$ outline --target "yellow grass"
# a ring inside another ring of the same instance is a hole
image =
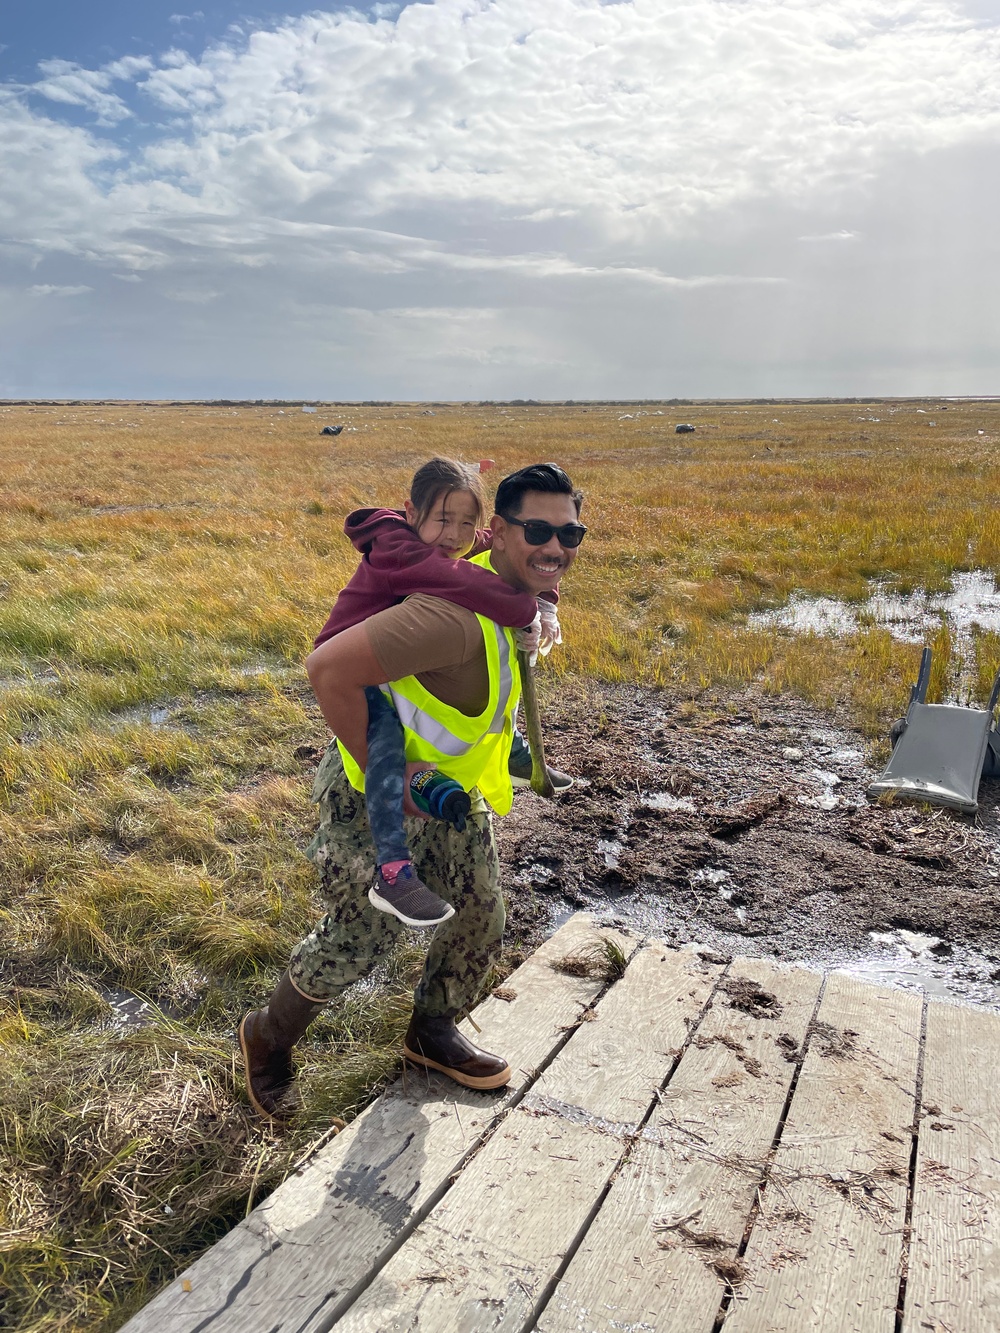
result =
[[[111,1329],[183,1261],[241,1215],[339,1115],[350,1115],[393,1066],[417,954],[406,954],[378,993],[336,1005],[305,1049],[306,1115],[284,1139],[252,1125],[233,1076],[231,1032],[245,1006],[260,1001],[312,914],[306,755],[324,736],[300,663],[356,559],[340,531],[345,512],[360,504],[400,504],[413,469],[433,453],[497,461],[494,477],[539,458],[561,462],[586,492],[587,541],[564,590],[565,647],[546,664],[552,689],[563,672],[686,690],[750,683],[842,708],[873,738],[903,706],[920,651],[873,627],[840,642],[745,628],[746,613],[782,604],[793,590],[860,600],[874,578],[900,590],[943,587],[955,569],[1000,569],[1000,404],[882,404],[521,407],[330,407],[310,416],[293,409],[112,404],[0,407],[0,957],[0,1152],[0,1325],[31,1331]],[[126,986],[164,1009],[151,1026],[122,1033],[108,1026],[107,989]],[[1000,662],[1000,635],[976,636],[976,691],[984,699]],[[945,687],[950,642],[938,635],[932,698]],[[324,421],[354,427],[335,439],[318,435]],[[696,434],[676,436],[676,421],[694,421]]]

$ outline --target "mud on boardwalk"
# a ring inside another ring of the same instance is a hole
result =
[[[925,984],[931,992],[1000,1005],[1000,783],[982,783],[978,821],[913,804],[871,805],[863,793],[876,772],[867,761],[868,742],[828,715],[795,700],[750,694],[677,700],[657,691],[587,685],[550,693],[543,710],[549,762],[583,780],[551,803],[522,791],[509,817],[497,823],[512,929],[528,942],[578,908],[679,944],[695,941],[712,950],[837,966],[888,984]]]

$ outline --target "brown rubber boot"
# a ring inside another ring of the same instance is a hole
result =
[[[291,1052],[293,1047],[326,1002],[310,1000],[297,991],[286,972],[282,977],[264,1009],[252,1011],[245,1016],[239,1028],[239,1037],[244,1063],[248,1095],[255,1110],[262,1116],[273,1119],[286,1119],[291,1113],[291,1108],[284,1108],[282,1103],[294,1080]]]
[[[415,1010],[404,1040],[404,1053],[407,1059],[418,1065],[439,1071],[466,1087],[481,1090],[494,1089],[505,1085],[511,1080],[512,1070],[503,1058],[478,1048],[456,1028],[454,1013],[436,1017],[423,1016]]]

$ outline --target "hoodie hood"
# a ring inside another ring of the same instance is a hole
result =
[[[376,538],[400,531],[402,527],[412,536],[416,536],[406,523],[404,512],[385,508],[359,508],[348,515],[344,524],[344,532],[360,554],[368,554]]]

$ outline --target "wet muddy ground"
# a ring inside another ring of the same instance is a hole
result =
[[[825,713],[784,697],[707,694],[696,701],[674,699],[653,690],[590,687],[551,695],[544,708],[549,761],[581,780],[552,803],[522,791],[511,814],[497,824],[513,933],[529,942],[581,907],[605,920],[679,944],[697,942],[713,953],[761,955],[846,970],[882,984],[925,987],[932,995],[1000,1006],[1000,782],[982,782],[977,820],[915,804],[871,805],[864,790],[876,774],[865,739]]]

